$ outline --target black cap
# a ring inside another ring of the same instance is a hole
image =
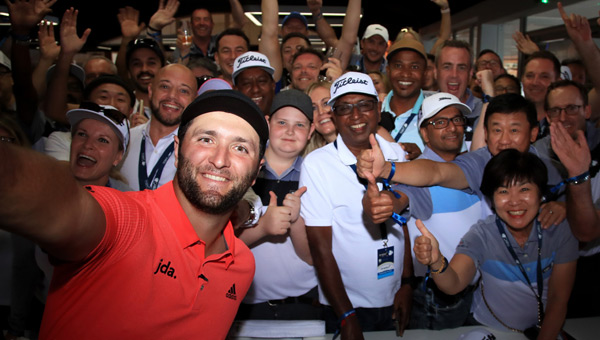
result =
[[[284,107],[293,107],[301,111],[308,119],[311,123],[313,120],[313,113],[312,100],[308,95],[301,91],[294,89],[288,89],[290,90],[281,91],[274,97],[270,112],[270,116],[278,110]]]
[[[120,86],[124,88],[128,94],[130,98],[130,106],[134,108],[136,98],[133,90],[129,84],[122,80],[119,76],[115,75],[101,75],[93,80],[85,87],[84,92],[84,98],[88,101],[92,91],[98,87],[103,84],[109,83],[114,84]]]
[[[146,38],[139,38],[141,39],[136,39],[129,42],[127,46],[126,53],[126,62],[128,66],[128,64],[132,53],[136,50],[140,48],[147,48],[153,50],[159,57],[161,61],[161,66],[165,66],[165,59],[164,54],[160,46],[155,40]]]
[[[246,96],[239,92],[234,90],[216,90],[206,92],[197,97],[183,112],[180,125],[184,126],[197,117],[208,112],[222,111],[236,115],[248,122],[255,130],[259,136],[261,147],[261,155],[267,141],[269,133],[268,126],[264,116],[260,108],[251,100]]]

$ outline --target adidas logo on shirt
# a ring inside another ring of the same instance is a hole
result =
[[[230,299],[235,300],[237,299],[236,292],[235,284],[233,284],[226,294],[226,297]]]

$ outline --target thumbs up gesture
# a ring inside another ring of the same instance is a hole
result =
[[[423,265],[433,265],[437,263],[442,261],[442,256],[439,249],[439,244],[437,240],[426,227],[420,219],[416,220],[416,225],[422,235],[416,238],[413,249],[415,254],[416,259]]]
[[[287,194],[283,202],[283,206],[290,208],[291,215],[291,219],[290,221],[292,224],[298,220],[299,216],[301,201],[301,197],[307,190],[306,186],[304,186],[292,193]]]
[[[264,215],[259,219],[259,225],[263,228],[267,235],[282,235],[286,234],[291,225],[292,212],[292,208],[285,206],[277,206],[277,197],[274,192],[270,191],[270,201],[267,209]]]
[[[357,158],[357,172],[360,177],[365,178],[365,173],[369,172],[375,177],[379,178],[383,177],[384,172],[388,174],[390,170],[385,171],[386,163],[385,159],[377,141],[374,134],[369,135],[369,140],[371,145],[371,149],[363,150]]]
[[[367,189],[363,197],[362,203],[365,214],[376,224],[382,223],[389,219],[394,210],[394,203],[392,194],[386,191],[380,192],[373,174],[367,171],[363,173],[368,182]]]

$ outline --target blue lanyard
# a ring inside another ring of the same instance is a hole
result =
[[[410,115],[402,126],[397,134],[394,138],[396,142],[400,142],[399,141],[401,137],[405,132],[409,125],[411,123],[415,116],[417,116],[421,108],[424,97],[422,90],[421,90],[418,98],[414,106],[413,107]]]
[[[543,286],[543,281],[541,263],[542,232],[540,224],[537,220],[533,220],[536,227],[538,243],[537,273],[537,284],[538,292],[536,293],[530,281],[522,264],[514,250],[510,244],[502,223],[499,217],[496,215],[496,224],[499,232],[506,247],[513,258],[513,259],[518,266],[522,274],[526,280],[529,286],[538,300],[538,306],[540,317],[543,321],[544,311],[542,298]]]
[[[149,177],[147,174],[147,168],[145,150],[145,143],[146,137],[143,135],[142,140],[140,153],[138,174],[140,191],[147,189],[157,189],[164,168],[168,160],[174,152],[174,142],[171,143],[165,150],[152,170]]]

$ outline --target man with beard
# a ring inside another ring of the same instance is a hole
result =
[[[40,154],[5,143],[0,143],[0,159],[11,160],[0,164],[0,219],[4,230],[20,234],[40,244],[53,259],[56,265],[40,333],[40,338],[73,338],[104,339],[118,336],[138,339],[157,338],[194,338],[199,334],[208,339],[222,339],[226,336],[239,304],[250,286],[254,272],[254,261],[248,248],[235,236],[229,219],[234,207],[255,179],[267,140],[268,128],[262,113],[248,98],[234,91],[213,91],[202,95],[185,110],[182,119],[182,126],[175,138],[175,155],[179,168],[174,181],[154,191],[122,193],[105,187],[79,185],[65,166]]]
[[[174,138],[177,134],[182,112],[196,96],[197,88],[197,81],[190,69],[180,64],[170,64],[159,70],[148,88],[149,100],[151,106],[152,116],[150,121],[131,129],[130,148],[120,170],[133,190],[155,189],[173,179],[176,169],[175,165]]]
[[[162,50],[157,42],[152,39],[137,39],[132,41],[127,45],[126,60],[126,65],[128,74],[135,88],[135,94],[138,101],[135,110],[137,113],[139,111],[138,107],[142,100],[145,106],[150,102],[149,95],[149,88],[156,74],[165,64],[165,59]],[[149,116],[149,111],[144,113]]]

